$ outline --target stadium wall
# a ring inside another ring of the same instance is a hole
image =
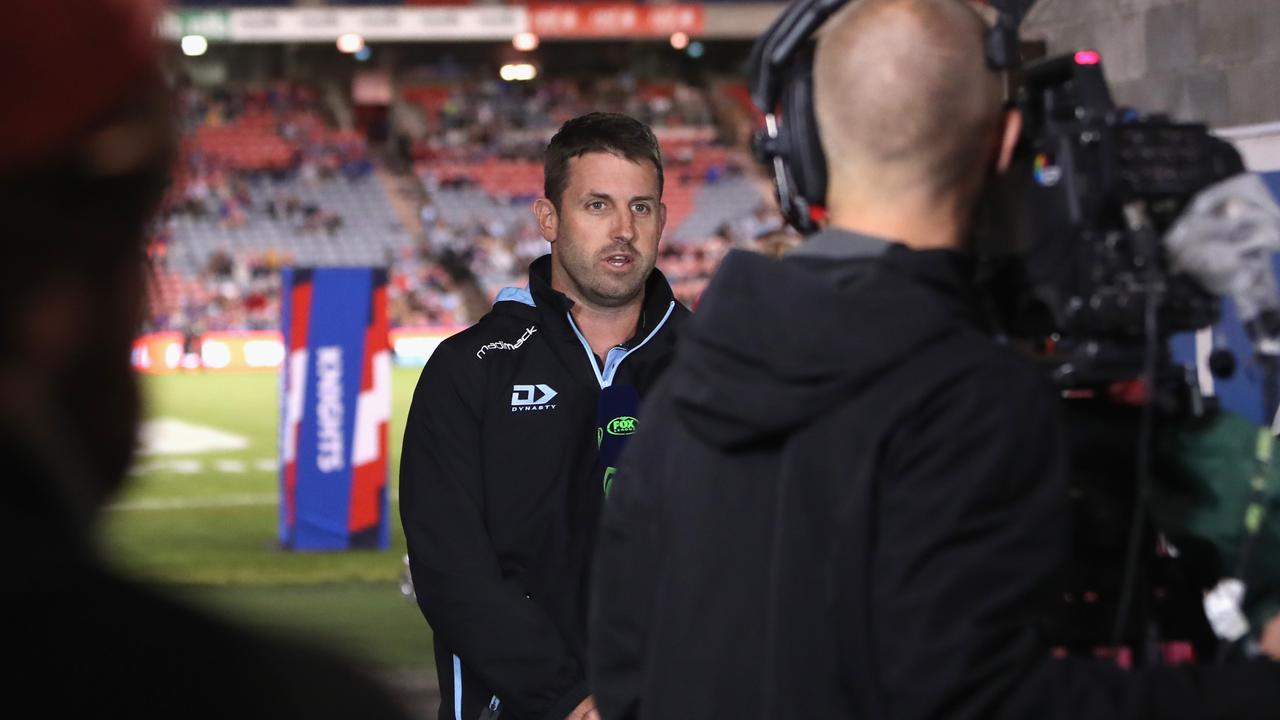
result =
[[[1046,40],[1050,55],[1087,47],[1100,50],[1117,102],[1143,110],[1168,112],[1181,120],[1204,120],[1216,128],[1280,121],[1280,93],[1274,92],[1274,78],[1280,75],[1280,3],[1273,0],[1041,0],[1028,18],[1023,35]]]

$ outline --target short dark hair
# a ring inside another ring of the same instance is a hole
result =
[[[637,163],[648,160],[653,163],[657,171],[659,198],[662,194],[664,181],[661,151],[657,140],[650,128],[634,118],[618,113],[593,112],[568,120],[552,138],[545,151],[544,168],[544,194],[558,210],[568,181],[568,166],[571,159],[591,152],[607,152]]]

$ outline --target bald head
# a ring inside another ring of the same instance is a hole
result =
[[[857,0],[829,21],[819,39],[814,70],[816,116],[829,169],[831,198],[842,193],[890,197],[905,193],[939,196],[977,192],[997,147],[1002,117],[1002,81],[986,64],[984,49],[985,24],[979,14],[961,0]]]

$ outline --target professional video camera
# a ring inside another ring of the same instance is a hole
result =
[[[1056,384],[1067,387],[1100,385],[1139,376],[1150,340],[1162,343],[1172,334],[1210,326],[1217,321],[1221,303],[1197,282],[1173,269],[1161,240],[1198,192],[1243,170],[1241,159],[1232,146],[1210,135],[1205,125],[1177,122],[1116,107],[1104,78],[1099,53],[1087,50],[1038,62],[1026,67],[1018,100],[1025,128],[1010,182],[1007,220],[987,229],[1018,248],[1029,282],[1030,300],[1013,331],[1042,342],[1040,350]]]
[[[1280,248],[1280,210],[1253,177],[1245,175],[1239,153],[1198,125],[1116,107],[1105,82],[1099,53],[1086,50],[1021,66],[1018,30],[1036,0],[986,0],[996,15],[984,41],[987,65],[1020,81],[1013,95],[1025,121],[1013,169],[987,189],[975,231],[974,250],[1008,338],[1031,351],[1063,393],[1072,456],[1075,552],[1064,583],[1065,613],[1054,641],[1069,652],[1123,651],[1140,664],[1181,641],[1200,659],[1222,650],[1214,634],[1234,642],[1244,635],[1207,625],[1202,591],[1222,579],[1246,579],[1270,597],[1280,593],[1274,568],[1248,578],[1250,565],[1280,546],[1280,524],[1273,522],[1261,542],[1259,515],[1269,502],[1270,444],[1259,441],[1257,456],[1212,440],[1257,432],[1237,416],[1216,412],[1200,393],[1195,373],[1174,363],[1168,347],[1171,335],[1216,324],[1222,296],[1233,296],[1262,356],[1280,357],[1280,294],[1270,268],[1270,252]],[[823,22],[851,0],[794,0],[755,44],[749,65],[751,98],[766,120],[754,143],[757,157],[771,172],[786,221],[804,234],[818,230],[826,197],[827,169],[813,113],[812,40]],[[1182,475],[1197,496],[1153,525],[1168,479]],[[1239,621],[1249,603],[1236,591],[1224,615]],[[1274,412],[1280,392],[1268,392],[1266,418]],[[1217,510],[1220,533],[1200,522]],[[1214,482],[1230,487],[1216,496],[1205,487]]]
[[[1196,373],[1173,362],[1168,347],[1171,336],[1217,324],[1223,296],[1233,296],[1258,349],[1257,360],[1265,371],[1264,417],[1276,413],[1276,339],[1280,337],[1280,305],[1270,260],[1280,222],[1275,205],[1257,179],[1246,176],[1238,151],[1200,125],[1116,107],[1105,81],[1098,52],[1084,50],[1026,66],[1017,98],[1025,126],[1014,167],[1003,186],[989,196],[979,241],[991,257],[1016,257],[1021,302],[1011,302],[1010,334],[1030,344],[1065,398],[1063,407],[1072,441],[1075,549],[1066,584],[1067,607],[1057,641],[1078,651],[1126,647],[1136,661],[1152,655],[1151,638],[1181,641],[1198,657],[1225,652],[1206,624],[1206,608],[1217,636],[1235,642],[1249,629],[1243,611],[1259,612],[1258,592],[1245,605],[1242,578],[1252,574],[1253,590],[1275,589],[1275,571],[1249,573],[1266,561],[1258,535],[1274,536],[1257,521],[1246,531],[1244,494],[1253,485],[1248,512],[1265,512],[1270,460],[1259,447],[1257,461],[1238,447],[1254,433],[1238,417],[1218,414],[1200,391]],[[1210,365],[1220,376],[1230,373],[1232,358],[1219,356]],[[1202,604],[1203,590],[1215,586],[1226,595]]]

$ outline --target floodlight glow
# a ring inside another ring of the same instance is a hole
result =
[[[501,66],[499,74],[502,80],[510,82],[515,81],[526,81],[533,80],[537,75],[537,70],[533,65],[526,63],[520,63],[518,64],[509,64]]]
[[[364,37],[356,33],[345,33],[337,38],[336,44],[339,51],[348,54],[355,54],[365,47],[365,42]]]
[[[683,50],[687,48],[689,44],[689,38],[687,34],[683,32],[675,32],[670,37],[670,44],[673,49],[678,50]]]
[[[193,57],[200,56],[206,53],[208,46],[208,41],[203,35],[187,35],[182,37],[180,42],[182,51],[186,56]]]
[[[526,52],[536,49],[540,45],[540,40],[539,36],[531,32],[522,32],[517,34],[513,38],[512,43],[515,49],[519,51]]]

